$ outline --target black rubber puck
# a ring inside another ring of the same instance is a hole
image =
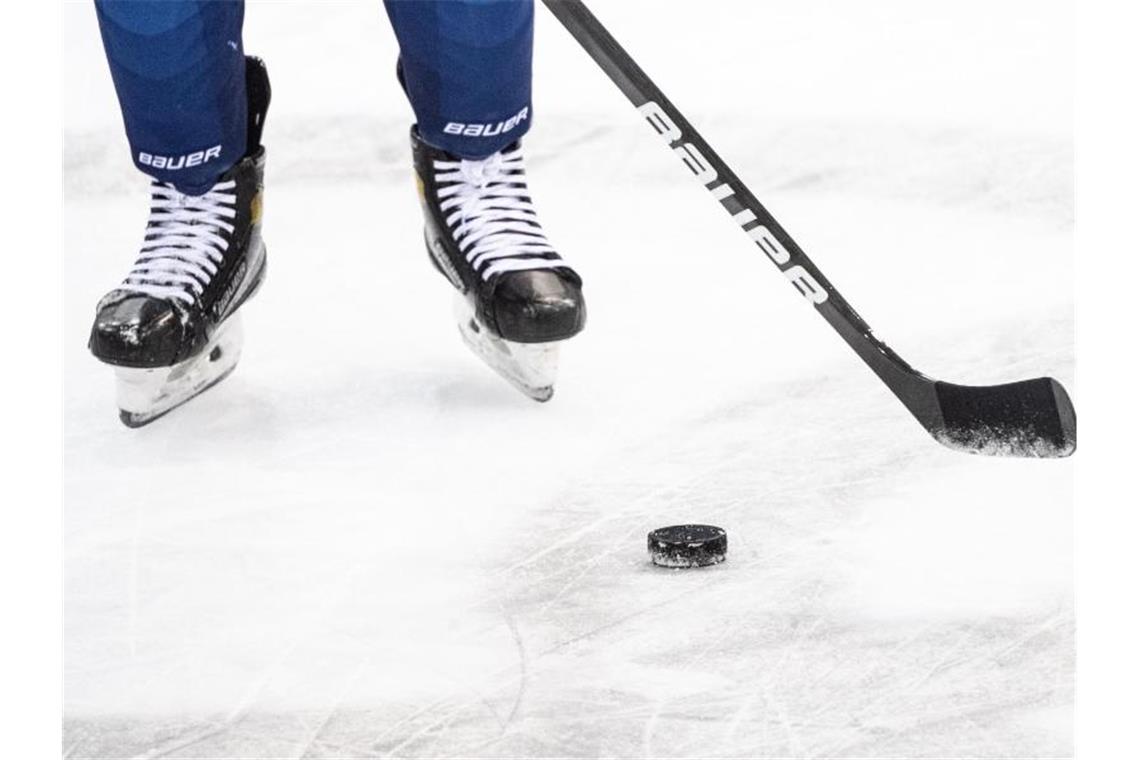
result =
[[[660,528],[648,534],[648,549],[651,562],[658,566],[675,568],[700,567],[718,564],[725,561],[727,550],[727,534],[723,529],[709,525],[680,525]]]

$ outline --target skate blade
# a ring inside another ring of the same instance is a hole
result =
[[[461,295],[456,295],[455,312],[461,337],[471,350],[487,365],[525,395],[538,402],[548,401],[553,395],[558,366],[559,342],[527,344],[506,341],[494,335],[479,323],[466,299]]]
[[[217,384],[234,370],[240,357],[242,345],[242,329],[239,315],[235,314],[223,323],[204,350],[196,356],[171,367],[143,369],[116,367],[116,389],[121,421],[128,427],[137,428],[152,422]]]

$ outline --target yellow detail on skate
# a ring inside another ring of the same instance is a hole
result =
[[[256,224],[260,223],[262,214],[262,192],[258,191],[252,199],[250,205],[251,223]]]
[[[418,172],[414,174],[418,193],[421,200],[425,200],[426,194],[424,183]]]

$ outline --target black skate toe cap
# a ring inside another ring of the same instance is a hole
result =
[[[117,299],[106,299],[99,309],[91,331],[89,346],[92,353],[100,360],[111,364],[134,367],[150,367],[169,366],[177,362],[183,335],[182,321],[174,306],[169,302],[141,294],[129,294]]]
[[[566,339],[580,332],[584,326],[586,314],[584,300],[577,280],[556,270],[525,270],[504,275],[496,286],[494,302],[495,319],[502,339],[521,343],[541,343]]]

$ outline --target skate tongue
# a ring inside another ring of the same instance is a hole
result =
[[[500,178],[502,162],[500,153],[496,153],[486,159],[478,161],[462,160],[461,165],[461,171],[464,177],[469,183],[477,186],[481,189],[485,188],[488,184]]]

